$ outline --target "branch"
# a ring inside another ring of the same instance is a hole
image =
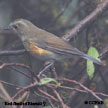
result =
[[[11,34],[15,34],[12,30],[0,29],[0,35],[4,35]]]
[[[77,81],[64,78],[60,78],[56,80],[59,80],[71,82],[78,85],[89,93],[91,94],[100,101],[103,101],[100,97],[96,95],[96,93],[89,89],[85,86],[79,82],[77,82]]]
[[[26,52],[28,52],[24,49],[20,50],[10,51],[0,51],[0,56],[7,56],[18,55],[22,54]]]
[[[9,94],[4,87],[0,81],[0,91],[5,97],[9,102],[13,102],[13,100],[10,96]],[[16,108],[17,107],[13,105],[12,108]]]
[[[22,67],[26,69],[30,72],[31,76],[32,77],[30,77],[26,74],[24,72],[18,71],[18,70],[14,68],[16,70],[29,78],[33,78],[32,79],[33,81],[35,77],[37,81],[38,80],[39,82],[39,79],[28,65],[16,63],[2,63],[2,65],[0,65],[0,70],[4,68],[4,67],[11,66],[17,66]]]
[[[62,108],[66,108],[66,106],[63,101],[59,93],[54,89],[53,90],[53,91],[57,97],[62,106]]]
[[[34,82],[34,83],[24,87],[17,92],[12,98],[14,100],[18,95],[27,90],[33,87],[35,87],[39,85],[37,81]]]
[[[90,23],[92,21],[96,20],[97,17],[101,14],[102,14],[105,8],[108,7],[108,0],[104,0],[104,2],[103,2],[99,5],[97,7],[91,14],[86,17],[75,26],[68,34],[62,37],[63,39],[68,41],[73,37],[77,35],[84,27],[88,25],[88,23]]]

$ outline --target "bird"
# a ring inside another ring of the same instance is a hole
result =
[[[37,58],[41,60],[46,60],[44,61],[51,60],[60,61],[71,58],[75,56],[76,56],[86,59],[90,60],[95,63],[99,65],[103,65],[103,63],[99,60],[92,57],[84,53],[76,48],[72,47],[73,46],[68,43],[68,42],[53,34],[36,26],[31,22],[29,20],[23,19],[17,19],[15,20],[9,24],[8,29],[10,29],[18,35],[18,36],[21,40],[26,50],[32,55]]]

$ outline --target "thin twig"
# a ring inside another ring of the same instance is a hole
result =
[[[39,91],[53,100],[57,102],[59,101],[53,96],[52,96],[46,92],[42,91],[44,90],[38,89]]]
[[[78,85],[88,92],[89,93],[90,93],[100,101],[103,101],[100,97],[96,95],[96,93],[89,89],[87,87],[80,83],[74,80],[72,80],[64,78],[60,78],[56,80],[61,80],[70,82],[74,83]]]
[[[9,94],[3,86],[1,82],[0,84],[0,88],[1,94],[2,92],[5,97],[9,102],[13,102],[13,100],[10,96]],[[14,105],[12,105],[12,108],[16,108],[16,106]]]
[[[0,83],[7,84],[7,85],[19,88],[24,88],[15,84],[4,81],[0,80]]]
[[[63,101],[61,97],[58,92],[54,89],[53,90],[53,91],[56,95],[58,99],[62,106],[62,108],[66,108],[66,106]]]
[[[37,76],[39,77],[49,68],[53,65],[53,62],[51,62],[46,66],[45,66],[43,70],[41,70]]]
[[[38,86],[38,82],[36,80],[34,83],[24,87],[15,94],[12,98],[13,99],[15,99],[18,95],[27,90],[35,86]]]

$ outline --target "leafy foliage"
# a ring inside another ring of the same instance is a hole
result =
[[[92,61],[88,60],[87,61],[87,72],[89,76],[90,79],[92,79],[95,71],[95,67]],[[88,55],[93,57],[99,60],[101,59],[98,58],[99,54],[96,48],[94,47],[90,47],[88,51]]]

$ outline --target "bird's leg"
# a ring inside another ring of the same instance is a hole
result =
[[[38,77],[42,76],[40,75],[45,76],[45,74],[43,74],[44,72],[48,71],[48,70],[52,65],[53,67],[54,61],[48,61],[46,62],[45,62],[44,66],[39,73],[38,76]]]
[[[56,71],[55,66],[53,64],[51,67],[51,70],[54,76],[54,78],[57,78],[58,77]]]

